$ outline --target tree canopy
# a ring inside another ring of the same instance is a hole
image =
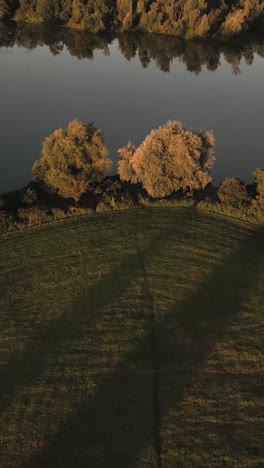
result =
[[[14,16],[19,20],[62,23],[71,27],[85,29],[91,32],[140,30],[139,31],[169,34],[190,38],[204,38],[217,35],[228,37],[232,37],[242,33],[253,27],[263,20],[264,12],[264,4],[262,0],[137,0],[38,0],[0,0],[0,16]]]
[[[193,190],[203,188],[211,181],[210,172],[214,159],[214,136],[211,132],[200,130],[196,132],[187,130],[180,122],[169,121],[166,125],[152,131],[146,138],[141,145],[137,148],[130,143],[125,147],[119,150],[120,159],[118,165],[119,176],[122,180],[141,183],[151,197],[163,197],[168,196],[180,190],[186,193],[192,193]]]
[[[217,192],[219,200],[223,203],[228,204],[233,206],[237,206],[241,204],[245,204],[249,202],[250,198],[247,191],[247,184],[237,177],[232,177],[234,178],[229,178],[224,181],[220,186]]]
[[[64,198],[72,198],[76,201],[80,200],[81,195],[86,192],[93,183],[101,181],[109,170],[111,166],[111,162],[108,156],[108,152],[104,144],[101,130],[96,127],[93,123],[86,125],[76,120],[74,120],[69,123],[67,130],[59,129],[44,140],[41,157],[33,166],[33,174],[34,178],[45,183],[50,188],[56,191]]]
[[[262,200],[264,203],[264,170],[263,168],[259,168],[254,171],[253,175],[256,181],[258,195]]]

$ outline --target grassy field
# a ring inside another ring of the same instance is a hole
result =
[[[264,465],[263,425],[264,421],[263,381],[264,315],[264,231],[244,223],[187,209],[154,207],[123,212],[107,213],[85,219],[65,222],[1,238],[0,311],[0,467],[50,468],[107,467],[111,468],[227,467],[259,467]]]

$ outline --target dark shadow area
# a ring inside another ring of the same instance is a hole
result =
[[[56,356],[62,345],[65,346],[74,339],[82,336],[81,324],[85,321],[85,332],[90,329],[93,330],[95,323],[99,321],[102,316],[102,312],[106,306],[118,300],[118,297],[125,293],[133,281],[141,275],[141,267],[138,261],[138,252],[135,245],[134,253],[125,257],[118,266],[102,277],[93,285],[82,292],[77,302],[73,304],[71,315],[67,312],[55,317],[44,330],[42,328],[35,331],[35,334],[30,339],[23,352],[10,362],[8,366],[1,370],[0,375],[0,392],[1,396],[0,405],[0,409],[1,413],[5,412],[10,405],[18,390],[34,381],[45,366],[47,360],[51,355]],[[159,248],[170,234],[174,231],[175,225],[173,220],[163,230],[150,236],[148,244],[144,247],[143,252],[146,255],[154,251],[158,252]],[[188,217],[184,222],[188,226]],[[37,268],[42,268],[40,263]],[[94,313],[95,309],[97,312],[96,316]],[[132,231],[131,236],[135,235]]]
[[[151,352],[152,330],[143,337],[135,339],[135,347],[102,383],[95,398],[88,399],[76,408],[73,414],[56,435],[49,440],[41,452],[36,454],[28,464],[22,465],[28,468],[43,467],[119,467],[148,466],[158,467],[162,465],[162,445],[160,455],[154,452],[152,460],[144,461],[143,452],[155,442],[155,432],[161,428],[154,428],[155,418],[153,414],[153,429],[150,423],[149,409],[153,404],[153,396],[157,393],[160,406],[159,410],[162,418],[180,404],[183,393],[203,364],[217,339],[222,336],[229,322],[239,313],[242,302],[246,299],[257,279],[259,263],[264,256],[263,229],[252,235],[204,282],[196,293],[177,306],[171,305],[163,315],[159,316],[159,310],[150,310],[149,314],[155,314],[155,346],[158,351],[158,362],[154,368],[151,354],[148,360],[142,358]],[[118,286],[124,291],[132,277],[123,278],[131,268],[132,258],[120,266],[119,272],[115,276]],[[138,246],[144,259],[144,271],[134,271],[134,275],[148,275],[148,262],[155,250],[155,241],[144,251]],[[74,306],[74,310],[81,311],[92,297],[86,293]],[[145,282],[145,295],[152,284]],[[47,339],[51,329],[42,336]],[[111,295],[104,299],[109,303]],[[147,389],[152,389],[150,394],[146,394]],[[149,309],[154,306],[150,302]],[[101,300],[99,295],[98,307]],[[98,299],[94,294],[94,301]]]

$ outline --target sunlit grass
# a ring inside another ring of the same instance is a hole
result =
[[[1,412],[0,467],[119,467],[260,466],[264,462],[261,432],[263,409],[263,369],[264,251],[263,232],[249,224],[173,207],[148,208],[120,213],[107,213],[78,221],[71,221],[1,238],[0,252],[1,270],[0,327],[0,408]]]

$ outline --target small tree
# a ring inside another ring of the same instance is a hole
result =
[[[227,178],[220,186],[217,193],[220,201],[225,204],[234,206],[238,206],[241,204],[246,204],[249,202],[250,198],[247,191],[247,186],[243,181],[236,177],[232,178]]]
[[[58,129],[44,141],[41,157],[33,166],[33,174],[34,178],[45,183],[47,186],[56,191],[64,198],[72,198],[76,201],[80,200],[81,195],[86,192],[93,183],[101,181],[109,170],[111,166],[111,162],[108,157],[108,151],[104,144],[101,131],[93,124],[85,125],[75,120],[70,122],[66,130]]]
[[[252,174],[255,178],[256,184],[256,190],[255,197],[253,200],[252,204],[252,208],[251,208],[253,213],[257,218],[260,217],[260,218],[263,223],[264,203],[264,169],[258,169]]]
[[[138,182],[142,183],[148,194],[153,197],[163,197],[168,196],[177,191],[181,190],[185,193],[192,194],[193,190],[204,188],[211,180],[209,173],[212,167],[214,159],[213,146],[214,148],[214,137],[212,133],[203,130],[196,132],[186,130],[184,126],[179,122],[168,122],[166,125],[152,131],[146,138],[142,144],[136,149],[130,142],[128,146],[119,150],[120,159],[118,165],[118,170],[120,178],[125,181]]]
[[[255,170],[253,174],[253,175],[256,181],[258,197],[262,199],[264,202],[264,169],[259,169],[261,168]]]
[[[132,160],[136,151],[136,148],[130,141],[127,146],[123,148],[118,151],[120,157],[118,163],[118,171],[120,178],[124,181],[129,181],[133,183],[137,183],[138,181],[138,177],[133,169]]]

